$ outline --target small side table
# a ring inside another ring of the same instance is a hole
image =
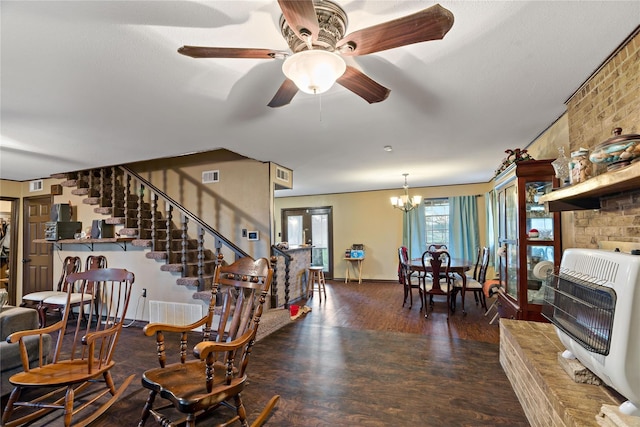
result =
[[[364,260],[364,258],[344,258],[345,261],[347,261],[347,264],[345,276],[345,284],[351,279],[350,270],[353,269],[356,276],[359,284],[361,284],[362,280],[362,263]],[[356,278],[354,276],[354,281]]]

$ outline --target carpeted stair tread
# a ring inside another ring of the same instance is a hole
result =
[[[81,196],[89,194],[90,190],[89,188],[76,188],[71,191],[71,194]],[[84,200],[83,201],[83,203],[86,203]]]
[[[165,260],[167,259],[167,253],[163,251],[150,251],[145,254],[146,259]]]
[[[126,220],[126,218],[122,217],[109,217],[111,218],[106,218],[105,221],[106,224],[119,225],[124,224]]]
[[[110,215],[112,214],[113,208],[111,207],[98,207],[94,209],[94,213]]]
[[[188,286],[199,287],[199,281],[197,277],[181,277],[176,280],[176,284],[180,286]],[[212,282],[213,278],[212,276],[203,276],[205,284],[205,288],[210,287]],[[207,301],[208,303],[210,296]],[[209,294],[210,295],[210,291]]]
[[[63,182],[59,184],[65,187],[77,187],[81,188],[88,187],[88,185],[86,181],[74,179],[70,179],[70,180],[63,181]]]
[[[152,247],[152,241],[148,239],[135,239],[131,241],[131,245],[135,247]]]
[[[169,272],[182,272],[183,267],[182,264],[165,264],[160,267],[161,272],[162,271]]]
[[[138,230],[134,228],[122,228],[119,232],[120,235],[125,236],[134,237],[138,235]]]
[[[85,204],[92,205],[96,205],[100,204],[101,198],[102,197],[89,197],[84,199],[83,198],[82,203]],[[89,190],[88,188],[82,190],[86,190],[86,193],[84,194],[88,194]],[[73,190],[76,191],[78,190]]]

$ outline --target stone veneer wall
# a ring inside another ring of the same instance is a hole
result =
[[[635,35],[593,75],[580,88],[567,102],[567,110],[569,121],[569,135],[571,152],[582,147],[592,150],[596,145],[610,137],[614,128],[621,127],[624,134],[640,134],[640,31],[636,31]],[[603,200],[603,208],[598,211],[574,211],[574,225],[575,243],[576,247],[597,248],[600,242],[607,241],[640,242],[640,190]],[[596,167],[596,173],[603,172]]]
[[[295,301],[306,295],[307,289],[306,283],[307,275],[307,270],[311,263],[311,247],[307,248],[293,249],[287,252],[292,258],[289,268],[289,279],[290,283],[289,292],[289,304]],[[276,276],[275,279],[278,285],[277,302],[277,307],[282,307],[285,303],[285,265],[283,256],[277,256]]]
[[[609,405],[616,408],[622,402],[604,386],[574,382],[558,363],[558,353],[565,349],[551,324],[504,319],[500,319],[500,362],[521,404],[530,424],[535,427],[563,427],[598,426],[597,418],[603,405]]]

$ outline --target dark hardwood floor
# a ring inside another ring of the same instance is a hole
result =
[[[249,369],[249,384],[243,395],[251,421],[274,393],[282,396],[266,425],[276,426],[529,426],[525,415],[499,363],[499,327],[489,324],[480,307],[475,305],[472,294],[467,294],[467,316],[462,315],[459,302],[457,311],[447,319],[444,299],[436,299],[433,313],[425,320],[416,294],[413,308],[402,307],[402,287],[396,283],[348,283],[329,281],[327,285],[328,298],[321,301],[316,294],[307,304],[313,311],[255,343]],[[118,348],[114,373],[116,384],[124,377],[133,373],[139,374],[124,395],[94,426],[136,426],[147,393],[140,385],[139,375],[146,369],[156,366],[155,339],[144,337],[139,327],[125,329]],[[214,416],[198,425],[214,425],[220,417]],[[59,418],[32,425],[59,425]],[[152,419],[146,425],[155,426]]]

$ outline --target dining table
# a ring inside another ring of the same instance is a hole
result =
[[[463,314],[466,314],[465,307],[466,276],[466,272],[472,268],[475,262],[459,258],[451,258],[449,270],[452,273],[456,274],[461,277],[462,282],[461,303]],[[409,266],[412,274],[415,272],[422,273],[433,273],[431,265],[427,263],[426,268],[422,262],[422,258],[413,258]],[[433,289],[440,289],[440,280],[433,275],[432,274],[433,285],[432,283]],[[411,278],[411,274],[408,279],[410,282]]]

